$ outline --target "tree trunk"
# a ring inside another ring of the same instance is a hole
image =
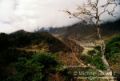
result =
[[[100,30],[100,27],[97,27],[97,34],[101,44],[100,45],[100,49],[101,47],[100,52],[102,56],[101,57],[102,61],[106,68],[105,76],[108,77],[108,81],[115,81],[114,78],[112,70],[111,71],[110,66],[105,56],[105,52],[106,46],[105,42],[102,38]]]

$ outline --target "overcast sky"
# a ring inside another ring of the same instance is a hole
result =
[[[67,14],[62,11],[63,10],[72,10],[76,9],[77,5],[79,5],[81,4],[81,0],[0,0],[0,32],[5,32],[9,33],[17,30],[22,29],[29,31],[32,31],[39,27],[58,27],[70,25],[75,23],[79,21],[78,20],[74,18],[70,19]],[[104,17],[105,19],[109,19],[111,17]],[[119,8],[116,10],[119,11]]]

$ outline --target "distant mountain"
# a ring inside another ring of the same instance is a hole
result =
[[[67,38],[65,37],[70,38],[74,39],[72,38],[79,40],[88,40],[89,39],[90,40],[98,38],[97,37],[96,33],[96,29],[94,25],[88,24],[84,22],[80,22],[80,23],[75,24],[71,26],[64,27],[58,28],[49,28],[49,30],[46,31],[48,32],[49,32],[56,36],[61,37],[61,36]],[[120,19],[118,20],[117,20],[113,22],[107,22],[103,24],[101,24],[101,32],[104,38],[104,36],[110,36],[114,34],[120,33]],[[41,31],[45,31],[47,30],[42,30],[44,29],[40,30]]]
[[[107,22],[103,24],[101,24],[101,27],[103,32],[101,33],[106,34],[107,34],[120,33],[120,19],[112,22]]]

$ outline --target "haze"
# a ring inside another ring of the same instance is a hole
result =
[[[83,0],[0,0],[0,32],[4,32],[9,33],[18,30],[23,29],[27,31],[33,31],[37,28],[46,27],[59,27],[71,25],[79,21],[80,20],[78,20],[74,18],[70,19],[67,14],[62,11],[63,10],[72,10],[76,9],[77,6],[80,5]],[[106,15],[102,17],[106,20],[113,20],[112,18]],[[116,10],[117,16],[119,16],[119,6]]]

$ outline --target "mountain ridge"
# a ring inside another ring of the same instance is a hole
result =
[[[37,31],[45,31],[50,33],[58,37],[65,37],[70,38],[74,39],[73,38],[77,40],[81,40],[79,41],[84,40],[82,41],[87,40],[89,40],[87,39],[92,40],[97,39],[96,31],[97,32],[95,25],[84,23],[86,22],[79,22],[81,23],[72,24],[74,25],[64,27],[56,28],[52,28],[52,27],[47,30],[46,30],[43,28],[42,28],[39,30]],[[109,36],[120,33],[120,19],[117,20],[112,22],[107,22],[103,23],[100,25],[101,29],[101,33],[103,37]]]

